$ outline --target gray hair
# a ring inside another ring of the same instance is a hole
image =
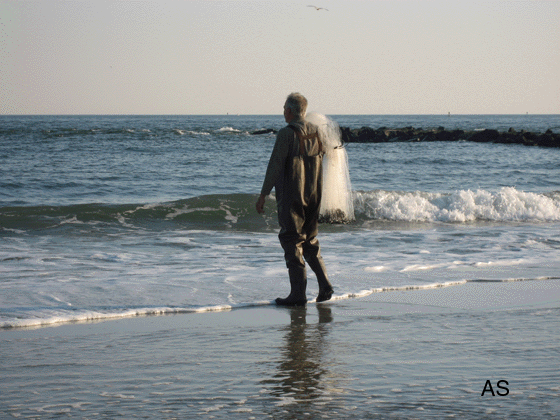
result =
[[[302,94],[295,92],[297,93],[292,93],[287,97],[286,101],[285,106],[291,110],[293,114],[297,115],[303,118],[305,117],[308,103],[306,98]]]

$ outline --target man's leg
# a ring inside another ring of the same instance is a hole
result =
[[[321,255],[319,242],[316,237],[318,233],[318,225],[319,209],[317,205],[312,208],[309,208],[303,228],[304,229],[306,241],[302,244],[304,256],[311,269],[315,272],[319,286],[319,293],[315,302],[320,302],[328,300],[332,297],[333,291],[333,287],[329,280],[322,256]]]
[[[285,259],[289,274],[291,290],[288,298],[277,298],[275,302],[279,305],[291,306],[296,305],[305,305],[307,301],[306,292],[307,281],[305,263],[303,259],[303,253],[302,246],[303,240],[296,234],[288,234],[285,232],[281,232],[279,238],[284,251]]]
[[[330,299],[333,293],[333,287],[329,280],[324,262],[320,252],[320,246],[317,238],[313,238],[312,240],[304,242],[302,246],[305,259],[316,275],[319,286],[319,294],[316,300],[318,303]]]

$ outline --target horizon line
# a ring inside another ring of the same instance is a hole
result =
[[[45,114],[24,113],[22,114],[0,114],[0,117],[46,116],[229,116],[233,117],[242,116],[277,116],[282,117],[281,113],[265,114],[253,114],[249,113],[245,114],[239,113],[195,113],[189,114],[169,113],[156,113],[152,114],[138,113],[113,113],[63,113],[57,114],[53,113]],[[322,115],[353,116],[480,116],[489,116],[493,115],[508,116],[560,116],[560,113],[530,113],[525,113],[438,113],[346,113],[327,113]]]

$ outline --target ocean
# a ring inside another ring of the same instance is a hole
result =
[[[61,323],[156,314],[215,311],[248,306],[269,305],[276,297],[287,295],[289,288],[278,233],[274,198],[267,200],[265,216],[256,214],[254,206],[275,139],[275,134],[251,135],[254,130],[284,127],[282,116],[1,116],[0,126],[0,328],[49,326]],[[375,292],[458,285],[468,282],[544,279],[560,277],[560,149],[466,142],[346,143],[356,220],[348,225],[321,224],[319,238],[336,299],[362,297]],[[560,115],[369,116],[346,115],[329,117],[345,127],[443,127],[450,129],[477,130],[491,128],[499,130],[560,131]],[[307,298],[314,299],[318,288],[311,272]]]

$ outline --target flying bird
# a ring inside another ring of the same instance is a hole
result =
[[[318,11],[323,10],[328,11],[328,9],[324,8],[311,5],[307,6],[308,7],[312,7],[316,9]]]

